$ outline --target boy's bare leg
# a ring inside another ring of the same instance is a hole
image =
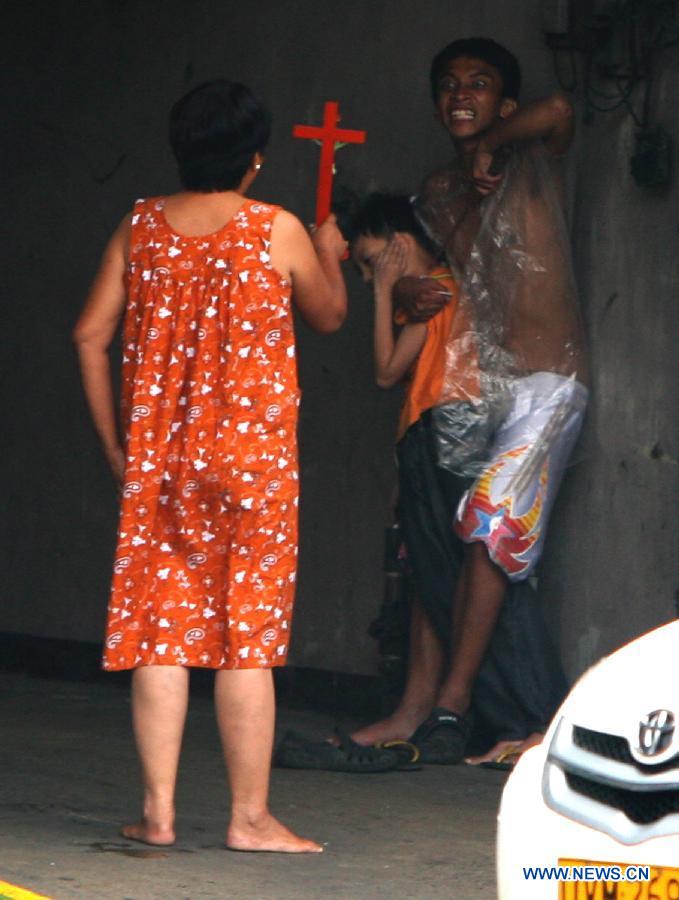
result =
[[[236,850],[282,852],[292,853],[321,852],[323,848],[314,842],[296,835],[271,815],[268,808],[269,782],[274,733],[275,701],[271,669],[218,670],[215,681],[215,707],[231,791],[231,817],[226,836],[226,847]]]
[[[178,764],[188,701],[189,672],[181,666],[149,666],[136,669],[132,677],[132,708],[134,732],[142,769],[144,791],[142,816],[140,822],[122,827],[121,834],[126,838],[156,845],[171,845],[175,839],[175,818],[174,799]]]
[[[455,634],[451,668],[439,692],[436,705],[463,714],[467,713],[471,700],[472,688],[492,636],[507,588],[508,581],[502,570],[492,562],[483,543],[476,541],[467,547],[464,569],[464,600],[462,604],[455,602],[453,611]]]
[[[441,680],[444,662],[443,647],[420,603],[417,599],[412,607],[409,643],[409,659],[406,685],[403,696],[396,710],[388,717],[356,731],[352,737],[356,742],[366,746],[386,741],[409,738],[434,707]]]

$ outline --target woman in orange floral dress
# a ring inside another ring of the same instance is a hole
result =
[[[346,297],[339,262],[346,245],[332,217],[310,239],[298,219],[277,207],[244,199],[259,170],[270,131],[270,116],[245,86],[218,80],[196,88],[177,103],[170,116],[170,138],[184,190],[172,196],[138,201],[113,235],[75,331],[85,391],[96,428],[122,493],[121,512],[103,663],[106,670],[134,669],[132,693],[135,734],[143,770],[144,798],[141,821],[123,828],[124,837],[159,845],[174,843],[174,789],[188,698],[188,667],[216,668],[215,705],[231,787],[232,812],[225,842],[229,848],[289,852],[320,851],[319,845],[293,834],[268,812],[268,789],[274,718],[271,667],[286,663],[296,572],[298,483],[296,433],[299,398],[291,299],[307,323],[320,332],[336,331],[345,317]],[[119,438],[107,352],[123,314],[122,408],[125,437]]]

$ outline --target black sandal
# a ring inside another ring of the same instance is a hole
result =
[[[401,768],[403,763],[403,755],[394,749],[379,747],[366,747],[355,742],[343,732],[336,730],[337,744],[333,744],[327,741],[312,741],[299,734],[292,731],[287,732],[279,744],[274,757],[274,765],[285,768],[322,770],[355,773],[381,773]]]
[[[419,762],[426,764],[453,765],[462,762],[471,731],[471,727],[467,718],[450,710],[438,707],[434,709],[428,718],[420,725],[408,740],[420,750]]]

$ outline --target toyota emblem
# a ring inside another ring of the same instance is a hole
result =
[[[639,723],[639,751],[643,756],[652,757],[659,755],[671,744],[675,728],[675,718],[673,713],[665,709],[660,709],[647,714]]]

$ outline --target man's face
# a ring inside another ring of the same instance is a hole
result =
[[[499,71],[492,65],[474,57],[460,57],[448,63],[445,72],[439,80],[436,107],[436,114],[455,142],[473,143],[500,118],[510,115],[516,108],[516,101],[502,97],[503,84]]]
[[[351,251],[351,257],[364,282],[369,283],[373,281],[375,262],[380,253],[384,250],[387,245],[387,239],[384,237],[378,237],[371,235],[365,234],[360,236],[354,241]]]

